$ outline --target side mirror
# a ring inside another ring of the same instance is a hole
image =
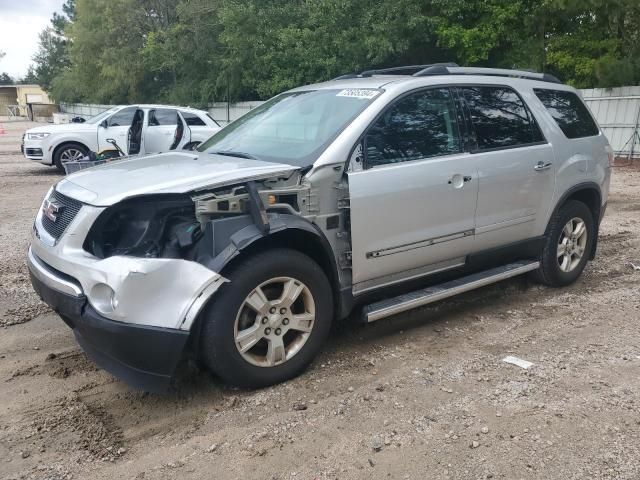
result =
[[[101,127],[106,129],[108,126],[107,120],[106,119],[102,121],[99,125]]]
[[[72,123],[84,123],[86,121],[83,117],[77,116],[75,118],[74,116],[71,120]]]

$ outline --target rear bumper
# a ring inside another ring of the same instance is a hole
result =
[[[189,335],[188,331],[120,322],[108,319],[100,315],[88,302],[81,290],[75,291],[63,283],[58,285],[42,273],[38,265],[29,260],[29,266],[32,285],[42,300],[54,309],[73,331],[78,343],[90,358],[100,367],[116,376],[132,387],[146,391],[159,392],[165,391],[181,358]]]

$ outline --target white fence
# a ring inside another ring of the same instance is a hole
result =
[[[87,119],[113,107],[113,105],[87,104],[78,104],[60,103],[60,112],[65,113],[71,114],[75,116],[79,116]]]
[[[208,110],[211,117],[223,126],[235,120],[254,108],[255,108],[265,102],[259,101],[247,101],[245,102],[228,103],[226,102],[216,102],[209,105]]]
[[[617,156],[626,157],[640,157],[640,86],[623,87],[608,89],[586,89],[581,91],[583,97],[608,139]]]
[[[581,94],[597,120],[618,156],[628,156],[640,157],[640,86],[605,89],[589,89],[581,90]],[[215,120],[223,126],[235,120],[264,102],[259,101],[235,102],[234,103],[216,102],[209,105],[208,112]],[[74,104],[60,103],[60,110],[65,113],[69,113],[87,118],[98,114],[112,106],[110,105]]]

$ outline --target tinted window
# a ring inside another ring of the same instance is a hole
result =
[[[157,109],[149,111],[149,126],[173,125],[177,125],[177,111],[172,109]]]
[[[131,126],[136,111],[136,107],[128,107],[123,109],[116,113],[110,118],[108,123],[109,127],[120,126]]]
[[[496,87],[484,86],[482,87],[464,87],[460,89],[469,109],[478,144],[480,150],[511,147],[539,142],[544,140],[540,130],[535,120],[519,96],[513,90],[503,87]]]
[[[432,89],[412,94],[401,99],[378,118],[366,135],[366,164],[370,166],[413,160],[456,153],[461,151],[460,137],[457,125],[455,107],[449,89]]]
[[[578,138],[598,135],[599,130],[584,104],[575,93],[570,92],[541,89],[534,89],[535,93],[555,120],[567,138]]]
[[[181,113],[187,125],[192,126],[206,126],[205,122],[197,115],[193,113],[182,111],[181,112]]]

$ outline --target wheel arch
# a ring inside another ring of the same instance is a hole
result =
[[[276,247],[286,247],[300,252],[308,256],[320,266],[330,282],[335,298],[340,287],[338,275],[337,264],[330,245],[322,232],[309,221],[290,215],[279,215],[279,220],[283,220],[283,224],[264,235],[252,226],[246,227],[238,232],[238,237],[244,237],[241,242],[234,243],[236,251],[231,255],[224,256],[220,255],[214,259],[216,266],[224,276],[224,271],[233,268],[234,264],[247,256]]]
[[[224,248],[216,249],[219,253],[212,257],[203,257],[197,260],[208,268],[224,276],[237,263],[249,256],[272,248],[281,247],[293,249],[307,255],[321,267],[331,286],[336,312],[340,312],[340,282],[338,266],[331,246],[324,234],[317,226],[308,220],[298,216],[289,214],[278,214],[268,213],[270,229],[265,233],[260,229],[249,219],[245,225],[240,227],[226,238]]]
[[[57,154],[64,146],[73,145],[77,145],[83,147],[88,152],[92,150],[83,142],[79,140],[66,139],[61,141],[53,148],[52,156],[52,160],[54,163]]]
[[[271,230],[264,235],[256,226],[252,224],[240,229],[230,236],[228,246],[220,253],[202,264],[223,276],[238,263],[250,256],[269,249],[279,247],[291,248],[308,256],[322,268],[330,284],[334,303],[334,317],[341,312],[342,305],[342,298],[340,294],[340,281],[338,273],[338,267],[331,247],[327,239],[317,226],[305,219],[294,215],[280,215],[269,214]],[[207,307],[216,297],[215,291],[206,300],[200,308],[191,330],[190,347],[198,357],[199,341],[202,325],[202,314],[206,311]]]
[[[568,189],[560,198],[552,212],[551,219],[561,207],[565,205],[568,201],[575,200],[585,204],[591,212],[594,220],[596,233],[589,256],[590,261],[594,259],[597,247],[600,218],[602,207],[602,195],[600,187],[596,182],[583,182]],[[550,230],[548,225],[545,234]]]

